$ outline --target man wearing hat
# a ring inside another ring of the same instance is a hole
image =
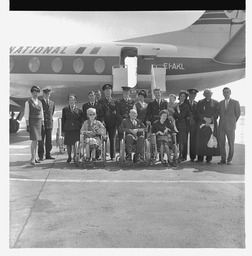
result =
[[[197,120],[196,113],[197,105],[197,101],[195,101],[196,96],[198,92],[198,90],[194,89],[188,89],[189,96],[188,101],[189,111],[189,115],[187,119],[187,137],[189,132],[189,149],[191,163],[192,161],[193,163],[196,157],[196,149],[197,129],[197,124],[196,126]],[[186,146],[184,149],[184,156],[187,156],[187,144],[186,142]]]
[[[124,87],[121,87],[123,91],[122,90],[123,97],[118,100],[117,103],[116,114],[117,112],[117,123],[118,135],[119,141],[122,139],[123,135],[124,134],[119,131],[119,127],[121,124],[123,119],[128,118],[130,110],[132,109],[135,103],[136,102],[129,97],[131,88],[127,86],[122,86]]]
[[[123,92],[123,97],[118,100],[117,109],[116,109],[118,120],[118,126],[120,126],[123,119],[127,118],[129,117],[129,113],[130,111],[133,107],[135,103],[136,102],[129,97],[131,88],[127,86],[123,86],[122,88]]]
[[[117,122],[116,105],[117,103],[115,99],[110,96],[112,96],[112,92],[113,86],[110,84],[104,84],[102,88],[105,97],[103,98],[99,101],[101,105],[101,114],[107,130],[110,142],[110,154],[111,160],[114,160],[115,156],[115,148],[116,136]]]
[[[45,159],[55,159],[55,158],[51,156],[52,143],[52,139],[53,119],[53,115],[55,110],[55,106],[54,102],[49,99],[50,98],[51,88],[47,87],[43,89],[43,99],[41,100],[43,108],[44,118],[44,129],[42,129],[42,138],[43,139],[38,142],[38,152],[39,160],[42,161],[44,160],[44,147],[45,149]]]

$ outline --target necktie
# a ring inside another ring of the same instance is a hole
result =
[[[225,109],[227,109],[228,105],[228,100],[225,100]]]

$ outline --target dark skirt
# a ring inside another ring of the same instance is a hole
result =
[[[215,136],[217,139],[218,143],[218,147],[216,148],[209,148],[207,145],[208,142],[212,133],[212,131],[210,127],[203,127],[198,131],[197,146],[197,155],[206,156],[219,156],[220,154],[219,147],[219,143],[218,138],[215,134]]]
[[[177,136],[177,143],[186,143],[188,138],[187,135],[187,129],[185,128],[178,128],[179,133],[178,131]]]
[[[42,130],[42,119],[40,118],[31,118],[29,119],[30,135],[30,140],[42,140],[41,132]]]
[[[65,131],[64,144],[65,145],[73,145],[76,143],[74,142],[80,141],[80,130],[75,130],[73,131]]]

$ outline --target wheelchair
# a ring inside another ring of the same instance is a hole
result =
[[[166,142],[157,140],[158,136],[154,133],[151,133],[149,138],[150,142],[150,165],[153,166],[158,162],[158,155],[161,162],[164,166],[168,166],[171,165],[172,167],[176,167],[178,162],[179,152],[179,148],[177,143],[176,134],[174,133],[168,133],[167,137],[168,141]],[[168,146],[170,155],[168,156],[165,149],[166,146]],[[169,158],[173,160],[169,162]]]
[[[87,145],[86,140],[86,136],[82,134],[80,136],[80,141],[76,151],[76,159],[75,164],[78,168],[81,164],[84,169],[88,167],[86,166],[94,167],[97,165],[101,164],[102,168],[106,166],[106,151],[107,135],[103,136],[99,134],[97,135],[100,139],[101,140],[100,147],[90,145],[90,150],[89,154],[91,157],[91,151],[94,150],[95,150],[95,160],[87,158],[86,145]]]
[[[126,165],[129,165],[133,163],[143,164],[146,166],[150,165],[149,164],[150,158],[150,144],[147,138],[146,137],[146,130],[145,128],[143,132],[144,142],[144,146],[142,155],[140,155],[139,163],[137,160],[136,151],[136,145],[134,144],[132,145],[131,152],[133,156],[130,160],[126,159],[126,132],[123,132],[123,137],[120,141],[120,145],[119,154],[116,158],[116,162],[122,167]]]

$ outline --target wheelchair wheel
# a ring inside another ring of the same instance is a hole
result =
[[[144,145],[144,158],[145,164],[147,167],[150,163],[151,157],[150,143],[146,138]]]
[[[106,141],[104,140],[102,141],[101,152],[101,160],[103,164],[104,168],[106,164]]]
[[[125,141],[122,139],[120,142],[120,163],[124,163],[125,161]]]

